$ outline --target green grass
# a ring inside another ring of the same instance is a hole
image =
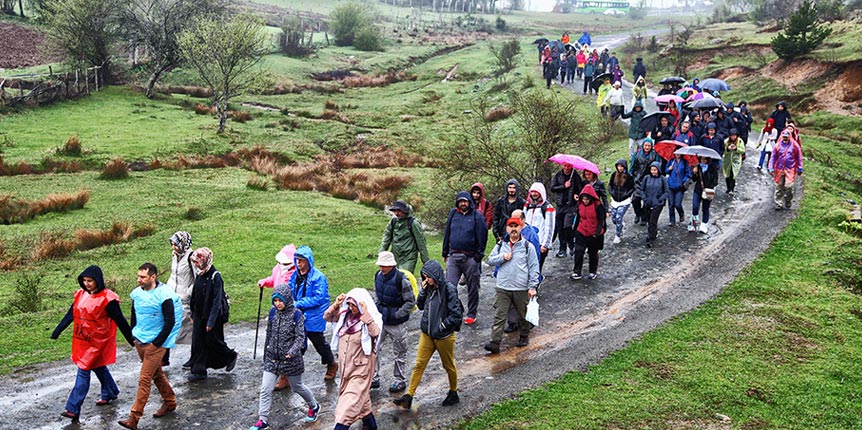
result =
[[[856,260],[862,242],[837,227],[847,213],[843,198],[859,199],[859,191],[840,179],[841,172],[858,172],[862,164],[858,156],[858,144],[809,136],[805,140],[806,155],[805,176],[806,195],[799,216],[776,238],[769,250],[742,273],[717,298],[641,337],[585,372],[573,372],[552,383],[502,403],[460,425],[461,429],[590,429],[629,428],[648,429],[715,428],[845,429],[862,427],[860,396],[862,389],[862,300],[858,294],[862,273]],[[845,273],[855,282],[856,294],[828,273]],[[731,418],[730,423],[722,424],[717,413]]]
[[[274,254],[287,243],[312,246],[318,266],[329,278],[332,297],[357,286],[371,287],[375,270],[374,259],[382,231],[388,219],[381,211],[313,192],[270,191],[247,191],[245,184],[248,172],[229,168],[216,170],[156,171],[132,174],[130,179],[118,182],[93,180],[95,173],[9,177],[0,178],[0,193],[13,193],[24,198],[35,198],[53,192],[71,192],[81,188],[90,189],[91,199],[84,209],[64,214],[48,214],[26,224],[4,226],[0,236],[15,253],[27,252],[35,235],[43,231],[72,231],[77,228],[106,229],[114,221],[126,221],[135,226],[149,224],[157,226],[153,235],[126,243],[73,254],[64,260],[46,262],[13,272],[0,272],[0,303],[9,303],[15,297],[11,287],[24,275],[39,275],[44,309],[28,314],[0,314],[0,330],[5,334],[0,340],[0,374],[19,366],[58,359],[69,355],[68,333],[58,342],[49,341],[49,335],[70,304],[73,292],[78,288],[75,278],[89,264],[99,264],[120,295],[127,314],[128,294],[134,286],[137,266],[151,260],[164,272],[169,271],[170,248],[166,240],[177,230],[184,229],[192,233],[195,247],[206,246],[214,250],[216,265],[223,274],[232,302],[232,321],[251,321],[256,313],[257,280],[268,275],[274,263]],[[184,220],[183,215],[190,205],[203,209],[204,219],[193,222]],[[440,238],[431,236],[428,244],[434,255],[439,255]],[[159,278],[167,281],[166,273]]]

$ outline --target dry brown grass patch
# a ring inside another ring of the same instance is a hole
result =
[[[326,100],[324,104],[325,109],[336,110],[340,109],[339,108],[339,107],[336,103],[331,100]]]
[[[201,115],[210,115],[215,113],[215,108],[210,106],[206,106],[202,104],[199,103],[195,105],[194,110],[196,114]]]
[[[91,230],[79,229],[75,231],[76,244],[76,248],[83,251],[97,248],[103,246],[126,242],[130,240],[151,235],[156,229],[152,226],[144,226],[135,230],[129,223],[117,221],[108,230]]]
[[[499,106],[494,108],[487,112],[485,119],[486,121],[491,122],[498,121],[509,117],[514,114],[514,110],[512,108],[504,106]]]
[[[350,169],[357,168],[376,168],[399,167],[414,167],[422,161],[422,157],[414,154],[406,154],[401,147],[393,149],[386,146],[371,147],[367,145],[359,145],[354,151],[339,158],[337,165],[342,168]]]
[[[80,156],[82,153],[82,145],[80,139],[75,135],[71,135],[66,141],[61,151],[57,151],[64,155],[71,156]]]
[[[42,232],[31,252],[31,261],[41,261],[51,259],[61,259],[71,254],[76,248],[76,242],[65,238],[62,232]]]
[[[116,158],[106,163],[106,164],[100,176],[100,179],[114,180],[119,179],[124,179],[129,177],[128,168],[128,164],[121,158]]]
[[[414,81],[418,78],[414,75],[409,75],[402,71],[397,72],[392,72],[383,74],[354,76],[348,77],[343,80],[343,85],[348,88],[369,87],[382,87],[393,83],[405,81]]]
[[[230,111],[229,116],[232,120],[240,123],[244,123],[253,119],[253,117],[251,113],[247,111]]]
[[[5,242],[0,241],[0,270],[4,271],[8,271],[12,270],[16,268],[19,262],[19,258],[17,256],[11,255],[9,251]]]

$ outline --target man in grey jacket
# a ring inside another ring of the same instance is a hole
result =
[[[518,316],[519,339],[516,346],[523,347],[528,344],[528,338],[531,327],[529,323],[525,320],[526,310],[529,299],[536,296],[539,276],[539,264],[537,254],[532,244],[522,239],[521,232],[524,222],[518,217],[513,217],[506,221],[506,227],[509,237],[508,241],[501,241],[495,246],[488,260],[489,265],[499,266],[496,284],[496,312],[490,340],[484,347],[485,350],[495,354],[499,352],[509,307],[514,306]]]

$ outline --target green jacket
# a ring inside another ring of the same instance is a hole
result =
[[[383,234],[379,251],[384,251],[391,250],[399,264],[405,261],[417,260],[417,252],[423,263],[427,262],[429,259],[424,233],[421,226],[421,222],[413,216],[413,208],[408,206],[409,213],[404,219],[393,218],[387,224]],[[409,227],[412,223],[412,229]]]
[[[722,169],[725,177],[729,177],[732,173],[734,178],[737,178],[741,169],[742,163],[742,157],[745,153],[745,142],[740,138],[738,138],[737,147],[736,151],[732,151],[728,149],[729,138],[725,140],[725,150],[723,156]]]
[[[646,131],[641,128],[640,123],[641,119],[647,114],[640,101],[636,101],[631,111],[621,115],[623,119],[631,118],[628,134],[629,138],[637,140],[646,137]],[[636,107],[641,107],[640,111],[633,110]]]

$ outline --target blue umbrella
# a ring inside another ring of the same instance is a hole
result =
[[[562,42],[558,40],[554,40],[549,42],[549,45],[553,51],[555,48],[558,52],[562,52],[564,48]]]
[[[726,82],[720,79],[710,78],[703,80],[700,84],[700,88],[705,90],[714,91],[729,91],[731,88]]]

